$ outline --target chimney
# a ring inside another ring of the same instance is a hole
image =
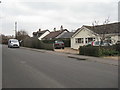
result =
[[[38,30],[41,31],[41,29]]]
[[[63,26],[61,24],[60,30],[63,30]]]
[[[56,29],[56,28],[53,29],[55,33]]]

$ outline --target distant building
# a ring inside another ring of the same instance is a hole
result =
[[[37,37],[39,40],[43,40],[41,39],[43,38],[51,32],[48,30],[42,30],[42,32],[40,28],[39,31],[35,32],[33,32],[33,37]]]
[[[42,39],[46,40],[50,40],[59,38],[66,33],[69,32],[67,29],[63,29],[63,26],[61,24],[60,30],[56,30],[56,28],[53,29],[55,30],[51,32]]]
[[[51,32],[42,39],[46,40],[50,40],[58,38],[62,35],[67,32],[70,32],[66,29],[62,30],[56,31]]]

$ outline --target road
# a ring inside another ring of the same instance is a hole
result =
[[[3,60],[2,58],[3,74],[3,80],[2,82],[3,88],[117,88],[118,86],[118,67],[113,65],[104,64],[97,62],[91,62],[88,60],[77,60],[73,58],[69,58],[65,56],[57,54],[45,52],[41,51],[42,52],[34,51],[22,48],[7,48],[7,46],[3,46],[3,50],[2,54]]]

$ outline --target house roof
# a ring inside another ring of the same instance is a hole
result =
[[[71,38],[71,36],[75,33],[73,32],[65,32],[64,34],[59,37],[60,38]]]
[[[87,28],[88,28],[88,29],[93,31],[98,34],[104,34],[102,33],[109,34],[116,33],[120,33],[120,30],[118,30],[120,27],[120,22],[116,22],[118,23],[113,23],[104,25],[90,26],[83,26]]]
[[[41,34],[41,35],[45,33],[47,31],[51,32],[48,30],[43,30],[41,31],[33,32],[33,35]]]
[[[60,30],[52,32],[49,32],[51,33],[47,35],[43,38],[46,39],[55,38],[56,37],[65,31],[70,32],[66,29],[62,30]]]
[[[80,28],[77,29],[72,36],[78,32],[80,30],[81,30],[82,27],[88,28],[90,30],[98,34],[104,34],[102,33],[109,34],[113,34],[117,33],[119,36],[120,32],[120,29],[119,31],[120,26],[120,22],[115,22],[117,23],[112,23],[104,25],[88,26],[84,25]]]

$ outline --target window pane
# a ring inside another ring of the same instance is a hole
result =
[[[81,38],[76,38],[75,41],[77,43],[83,43],[84,41],[83,40],[85,39]]]

